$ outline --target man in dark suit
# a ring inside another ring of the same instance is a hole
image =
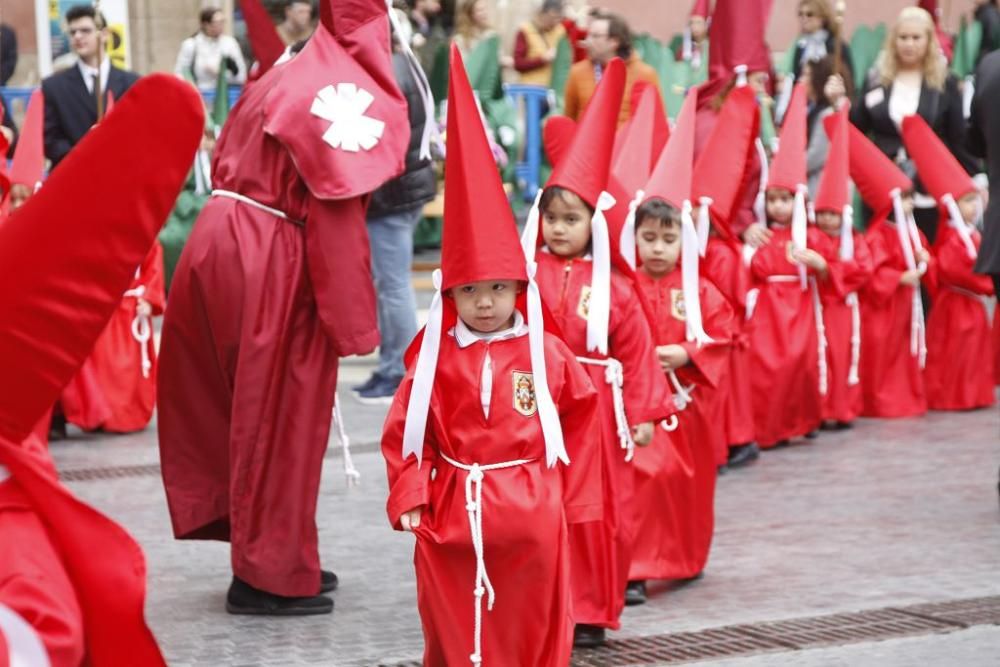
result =
[[[977,69],[976,84],[968,126],[967,145],[970,151],[986,160],[989,180],[989,203],[985,215],[983,239],[975,268],[977,272],[992,275],[995,291],[1000,298],[1000,115],[996,109],[997,100],[1000,100],[1000,50],[984,58]]]
[[[77,5],[67,10],[66,17],[71,47],[78,59],[77,64],[44,80],[42,86],[45,104],[44,140],[46,157],[50,159],[54,168],[98,120],[98,97],[101,96],[101,109],[106,106],[108,91],[115,100],[119,99],[138,78],[137,74],[112,67],[109,58],[103,53],[108,36],[104,19],[91,5]]]

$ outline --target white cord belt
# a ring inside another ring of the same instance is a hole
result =
[[[919,287],[913,287],[913,292],[911,310],[911,339],[910,343],[911,351],[911,355],[918,358],[919,367],[922,369],[926,366],[926,356],[927,352],[926,343],[926,332],[924,318],[924,311]]]
[[[299,226],[304,226],[304,222],[291,218],[285,213],[279,210],[265,205],[253,199],[232,191],[220,189],[215,189],[210,193],[214,196],[223,197],[237,201],[266,212],[270,214]]]
[[[470,656],[471,663],[475,665],[482,664],[482,597],[487,594],[487,608],[491,611],[495,601],[495,592],[485,567],[482,520],[483,514],[482,484],[485,472],[511,468],[531,463],[535,459],[520,459],[502,463],[483,465],[477,464],[467,465],[454,460],[443,454],[439,454],[442,459],[454,467],[468,472],[465,483],[466,508],[469,520],[472,543],[476,558],[476,570],[474,594],[475,598],[475,626],[474,651]]]
[[[988,319],[989,315],[989,302],[993,299],[991,297],[975,293],[976,292],[952,285],[944,285],[945,289],[977,301],[980,302],[986,312]]]
[[[354,486],[359,484],[361,475],[354,464],[350,449],[350,441],[346,429],[340,405],[339,394],[335,392],[335,397],[333,413],[333,419],[337,435],[342,447],[343,461],[344,470],[348,486]]]
[[[828,344],[826,336],[825,325],[823,314],[823,310],[816,281],[814,278],[810,278],[810,283],[817,332],[818,346],[819,394],[824,397],[828,391],[828,372],[826,354]]]
[[[631,431],[627,418],[624,403],[623,387],[624,383],[624,373],[622,363],[614,358],[598,359],[587,357],[576,357],[581,364],[595,365],[605,367],[605,381],[611,388],[617,435],[619,439],[621,448],[626,450],[626,461],[631,461],[634,455],[635,444],[632,438]]]
[[[693,402],[693,398],[691,394],[697,386],[694,383],[687,387],[681,384],[674,370],[671,370],[667,373],[674,391],[674,403],[678,411],[683,411],[689,404]]]
[[[766,282],[771,283],[796,283],[800,282],[801,278],[799,276],[785,275],[772,275],[766,277]]]
[[[132,337],[139,343],[141,358],[141,370],[143,378],[149,378],[152,367],[152,362],[149,353],[148,344],[152,337],[152,318],[148,315],[137,313],[131,323],[130,329]],[[133,297],[137,299],[143,299],[146,289],[144,285],[140,285],[125,292],[122,297]]]
[[[850,367],[847,381],[849,386],[855,386],[860,383],[859,374],[859,365],[861,341],[861,316],[858,296],[857,292],[851,292],[846,296],[845,303],[850,307],[852,317],[851,336],[850,340],[851,344],[851,352]]]

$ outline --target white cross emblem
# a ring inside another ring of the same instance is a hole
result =
[[[357,152],[362,149],[368,151],[375,147],[381,139],[385,126],[384,122],[364,115],[374,100],[373,95],[363,88],[358,88],[355,83],[346,82],[335,85],[328,85],[317,93],[310,110],[312,114],[333,123],[323,135],[323,140],[333,148],[351,152]]]

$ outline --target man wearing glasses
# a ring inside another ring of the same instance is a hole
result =
[[[108,37],[105,19],[91,5],[76,5],[66,12],[67,32],[70,38],[70,45],[77,59],[77,64],[45,79],[42,83],[45,106],[44,139],[46,157],[51,160],[53,169],[99,119],[99,110],[106,110],[109,93],[117,101],[139,77],[134,73],[113,67],[104,51]]]

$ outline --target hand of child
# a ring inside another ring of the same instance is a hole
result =
[[[656,352],[662,368],[665,371],[675,370],[689,363],[690,358],[686,350],[680,345],[673,344],[656,347]]]
[[[403,513],[400,518],[400,523],[403,530],[411,532],[420,526],[422,510],[421,506]]]
[[[758,223],[753,223],[743,232],[743,239],[746,244],[756,249],[766,244],[771,240],[773,233],[765,226]]]
[[[919,285],[922,273],[918,269],[914,269],[903,272],[900,277],[900,284],[905,286],[916,287]]]
[[[651,443],[654,433],[654,424],[651,422],[645,422],[632,427],[632,438],[636,445],[641,446],[646,446]]]
[[[926,248],[920,248],[916,253],[916,260],[918,264],[927,264],[930,262],[931,258],[930,254]]]
[[[793,258],[807,267],[820,274],[825,274],[828,268],[828,264],[823,256],[811,249],[793,250]]]
[[[144,299],[140,298],[137,301],[137,306],[136,310],[138,316],[149,317],[152,315],[152,308],[150,303]]]

